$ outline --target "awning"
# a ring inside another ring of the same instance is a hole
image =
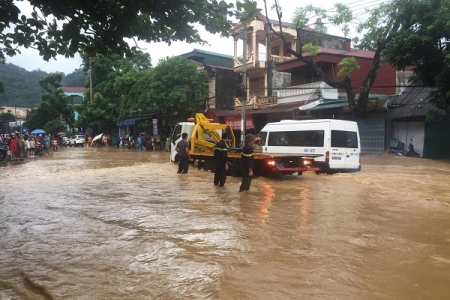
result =
[[[224,117],[224,119],[225,123],[229,125],[232,129],[241,129],[241,116],[234,116],[230,117]],[[251,129],[255,128],[254,126],[253,119],[251,115],[246,115],[246,127],[247,129]]]
[[[279,104],[263,109],[255,111],[254,111],[250,114],[266,114],[271,113],[290,112],[299,109],[303,104],[304,106],[305,101],[301,101],[299,102],[287,103],[283,104]]]
[[[305,111],[317,110],[326,109],[337,108],[349,106],[347,101],[340,101],[328,102],[321,99],[321,100],[316,101],[311,103],[309,103],[300,107],[300,110]]]
[[[130,125],[134,125],[136,121],[142,119],[140,118],[132,118],[124,120],[118,122],[117,125],[118,127]]]

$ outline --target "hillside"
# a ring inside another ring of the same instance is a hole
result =
[[[39,84],[39,81],[49,74],[48,73],[40,70],[28,71],[27,70],[9,63],[7,64],[0,64],[0,81],[3,82],[4,88],[4,93],[0,95],[0,106],[35,107],[41,100],[41,95],[43,91]],[[87,79],[87,76],[82,69],[79,69],[74,71],[74,72],[63,77],[62,86],[75,86],[84,87]]]

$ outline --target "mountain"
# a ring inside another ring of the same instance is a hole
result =
[[[7,64],[0,64],[0,82],[2,82],[4,86],[4,93],[0,94],[0,106],[35,107],[41,100],[41,96],[44,90],[39,86],[39,81],[47,76],[49,73],[40,70],[28,71],[25,69],[9,63]],[[87,76],[82,69],[79,69],[63,77],[62,86],[85,87]]]

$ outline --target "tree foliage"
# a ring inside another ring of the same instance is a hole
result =
[[[90,99],[89,92],[81,105],[76,108],[80,114],[79,118],[76,123],[77,128],[86,128],[90,131],[95,132],[109,132],[111,126],[117,122],[120,117],[120,110],[127,98],[130,90],[133,85],[137,80],[138,74],[151,67],[151,60],[149,54],[138,51],[130,58],[123,58],[117,55],[112,55],[106,56],[102,55],[98,55],[91,60],[92,67],[93,99]],[[86,55],[82,55],[86,66],[89,64],[89,57]]]
[[[48,121],[43,127],[47,134],[57,135],[57,133],[62,132],[66,129],[66,127],[64,123],[63,123],[59,120],[55,119],[55,120]]]
[[[7,112],[4,112],[0,113],[0,126],[1,132],[7,132],[7,128],[9,127],[8,123],[16,120],[15,116],[11,113]]]
[[[139,92],[141,93],[133,107],[134,110],[140,109],[142,114],[151,113],[157,111],[165,117],[170,117],[176,113],[181,117],[188,116],[201,108],[208,97],[209,90],[207,85],[208,81],[208,76],[205,70],[198,71],[196,64],[182,57],[173,57],[168,59],[160,61],[157,67],[143,76],[137,83],[136,87],[133,87],[133,93]]]
[[[383,54],[387,61],[400,69],[405,69],[412,66],[415,75],[411,78],[412,82],[429,86],[436,87],[436,91],[433,96],[432,102],[442,109],[450,111],[450,4],[450,0],[409,0],[403,2],[404,9],[396,16],[409,26],[403,26],[387,46]]]
[[[25,126],[31,129],[42,128],[49,122],[56,120],[63,121],[70,126],[73,126],[74,116],[72,107],[67,104],[67,97],[60,88],[61,87],[60,83],[62,79],[62,75],[59,73],[51,73],[39,82],[44,91],[44,92],[41,96],[41,101],[37,108],[34,109],[29,112],[26,118]]]
[[[19,52],[17,46],[31,47],[38,49],[41,56],[47,61],[59,54],[71,57],[80,50],[93,57],[97,54],[125,54],[129,55],[137,48],[128,44],[127,39],[138,41],[171,43],[172,41],[205,42],[199,34],[196,25],[199,24],[212,33],[218,33],[227,36],[232,24],[227,18],[232,15],[233,4],[229,4],[224,1],[212,0],[173,0],[169,1],[149,0],[136,0],[80,1],[70,0],[66,1],[48,0],[26,0],[34,8],[30,16],[21,14],[14,0],[4,0],[1,5],[0,24],[0,38],[3,46],[0,50],[0,60],[6,55],[13,56]],[[6,27],[16,26],[13,32],[5,32]]]

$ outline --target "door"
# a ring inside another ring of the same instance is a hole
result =
[[[329,165],[330,169],[345,169],[346,161],[346,140],[347,136],[345,130],[331,130],[331,145],[329,157]]]
[[[348,169],[358,169],[360,164],[359,159],[360,159],[360,155],[359,138],[357,132],[351,131],[346,131],[346,151],[345,168]]]

